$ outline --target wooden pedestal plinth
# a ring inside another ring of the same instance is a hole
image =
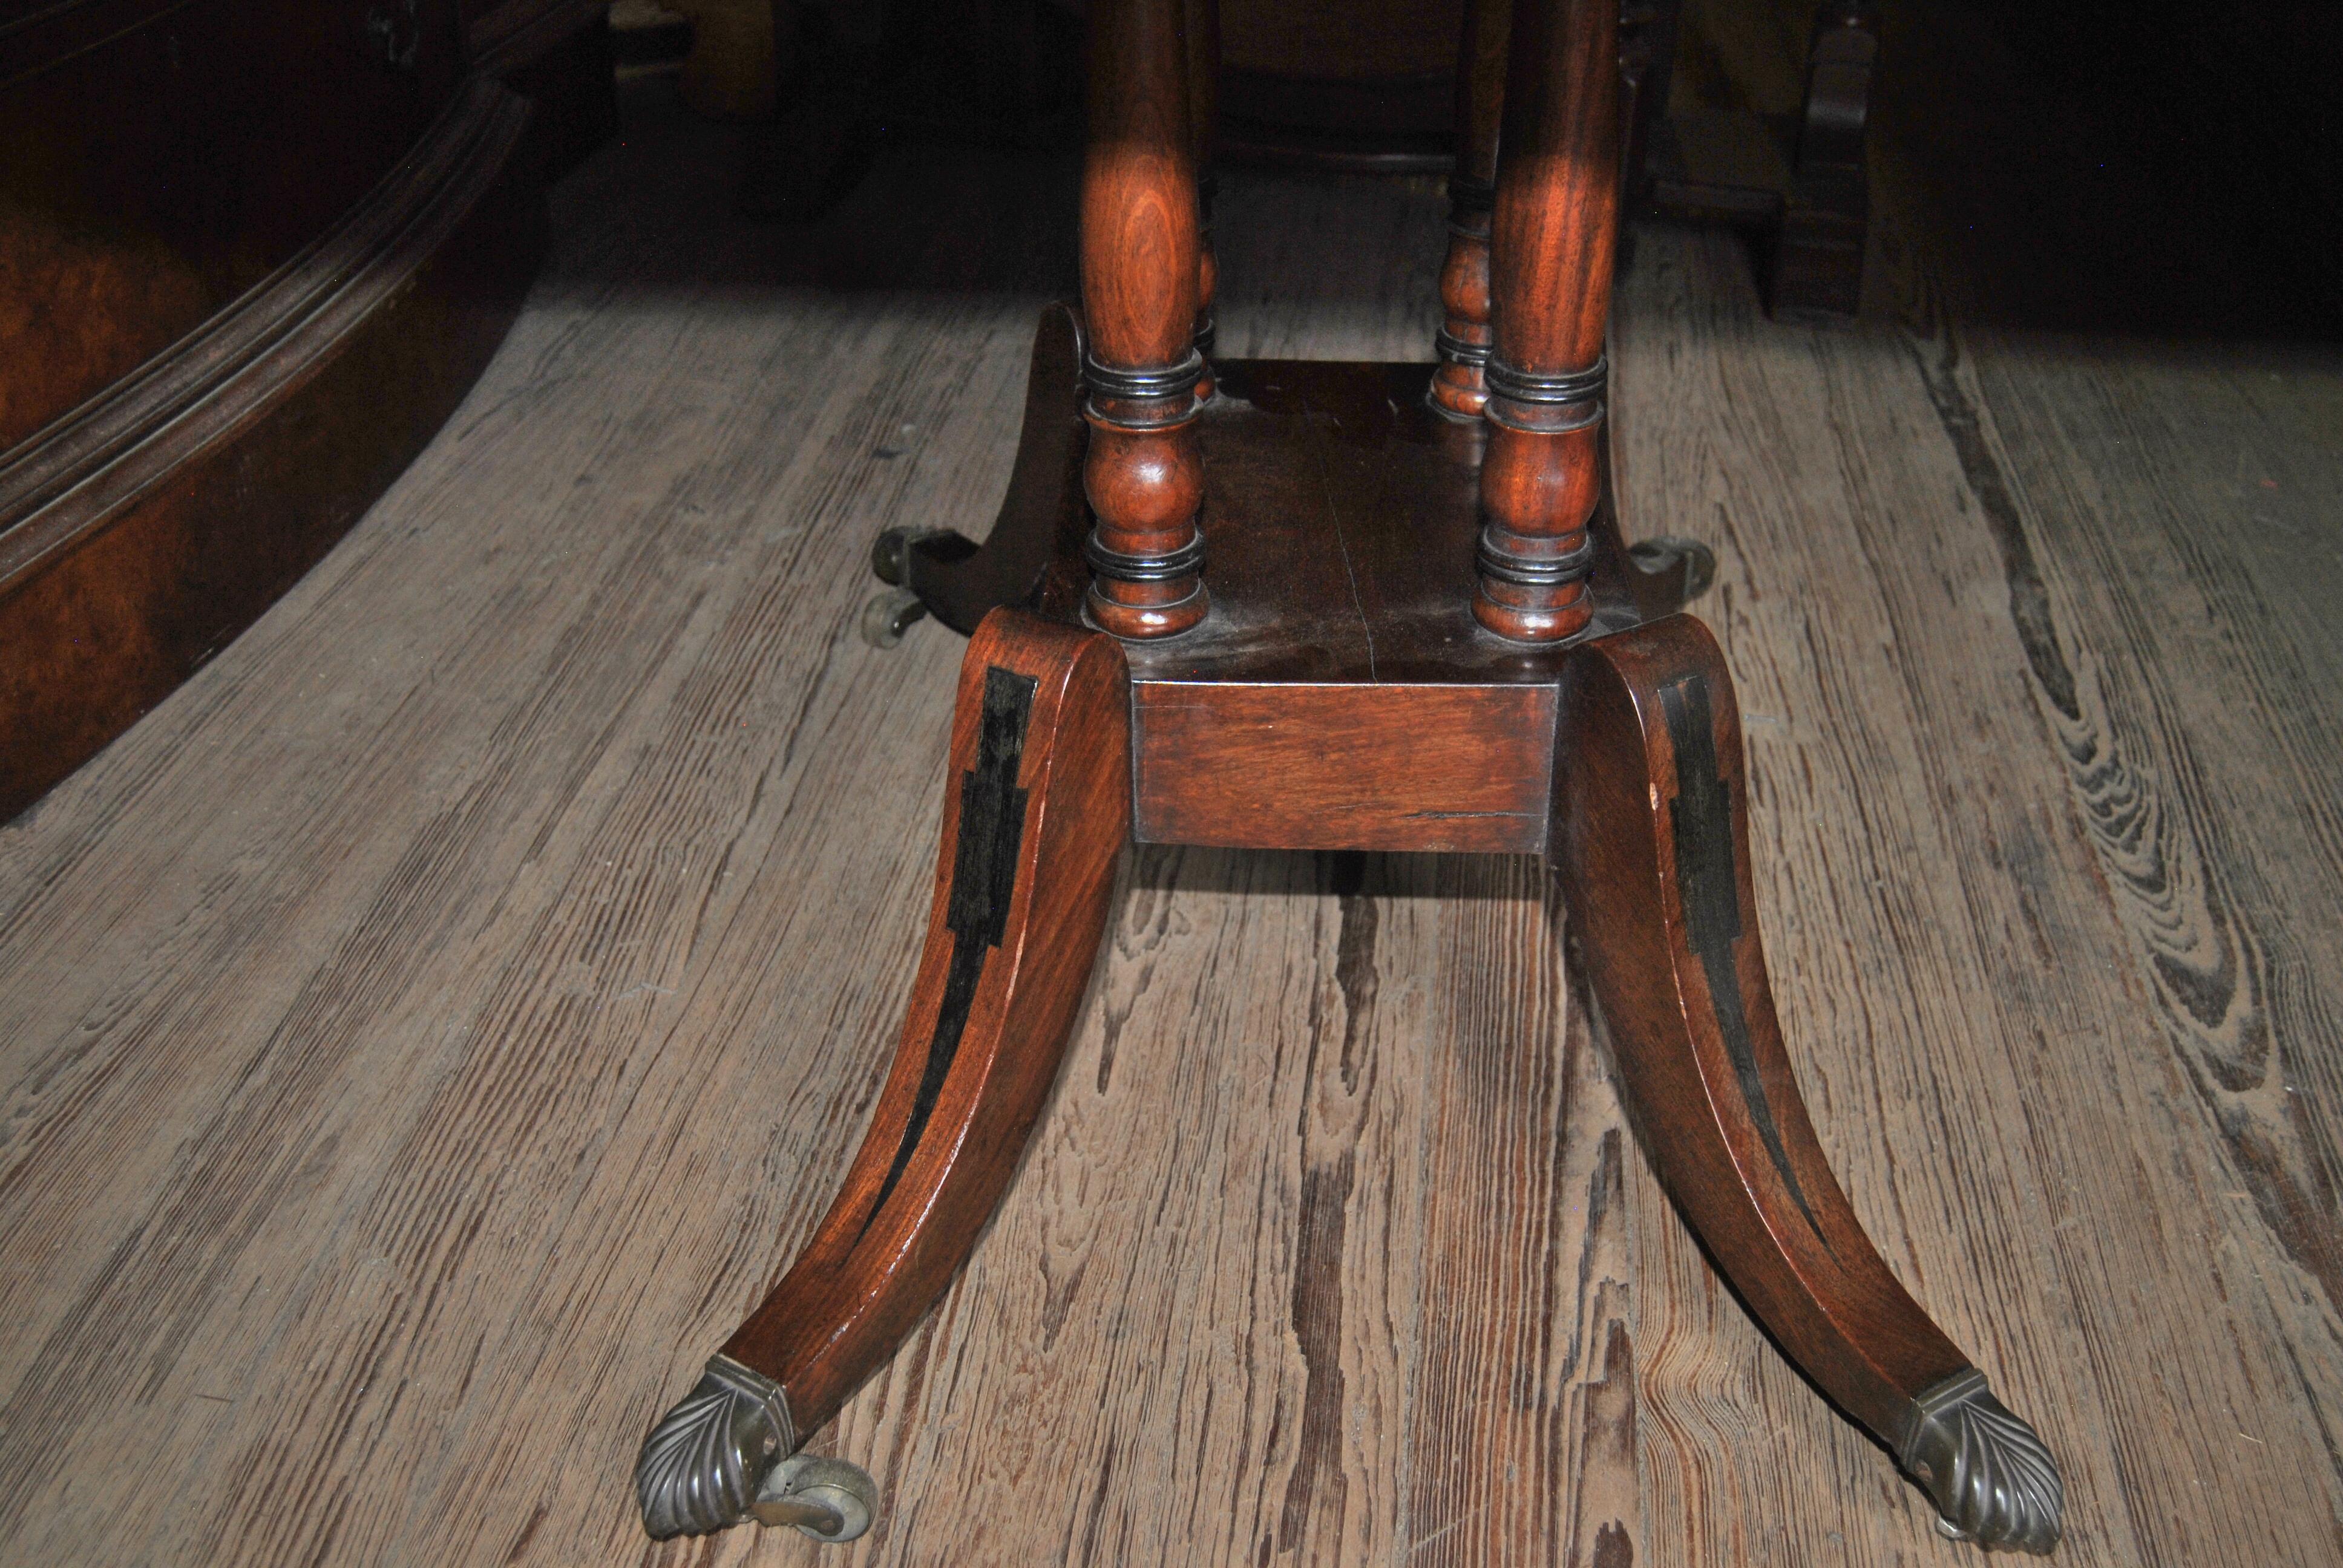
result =
[[[2057,1542],[2063,1483],[2047,1450],[1893,1277],[1830,1171],[1791,1069],[1756,929],[1738,706],[1714,638],[1679,608],[1706,582],[1706,551],[1675,542],[1624,547],[1599,456],[1587,631],[1564,644],[1529,646],[1495,635],[1473,614],[1484,434],[1429,405],[1432,366],[1228,360],[1191,427],[1202,457],[1212,613],[1181,635],[1121,642],[1087,622],[1079,322],[1053,307],[1038,338],[1023,446],[1007,504],[984,546],[950,534],[884,541],[880,561],[948,621],[977,626],[963,670],[933,917],[897,1060],[867,1140],[814,1241],[646,1443],[638,1485],[654,1534],[717,1529],[777,1501],[767,1479],[942,1293],[1008,1181],[1053,1075],[1103,932],[1113,860],[1127,839],[1254,847],[1547,853],[1564,879],[1624,1099],[1686,1221],[1785,1352],[1929,1493],[1947,1533],[2040,1553]]]

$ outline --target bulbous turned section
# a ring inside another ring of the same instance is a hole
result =
[[[767,1473],[796,1447],[797,1441],[784,1392],[777,1382],[722,1354],[711,1358],[693,1391],[667,1413],[646,1438],[639,1456],[636,1483],[645,1529],[654,1538],[715,1533],[749,1517]]]
[[[1492,186],[1458,176],[1450,181],[1451,211],[1448,248],[1439,284],[1444,320],[1434,340],[1439,364],[1426,394],[1431,406],[1443,416],[1463,422],[1478,420],[1487,401],[1484,371],[1492,340],[1490,283],[1490,228],[1494,193]]]
[[[1193,421],[1207,369],[1197,342],[1205,286],[1196,168],[1211,111],[1202,67],[1213,48],[1209,17],[1191,15],[1189,0],[1119,0],[1087,10],[1087,143],[1081,203],[1081,276],[1087,338],[1084,355],[1085,417],[1091,427],[1083,480],[1095,521],[1086,555],[1094,576],[1084,603],[1090,623],[1117,637],[1140,639],[1175,635],[1198,624],[1208,609],[1195,515],[1202,490]]]
[[[1993,1396],[1985,1374],[1972,1367],[1937,1383],[1919,1396],[1910,1426],[1897,1447],[1898,1461],[1931,1497],[1938,1511],[1942,1533],[1987,1547],[2046,1554],[2056,1545],[2062,1533],[2063,1483],[2056,1462],[2037,1434]]]
[[[1082,480],[1095,523],[1083,552],[1094,577],[1085,602],[1092,624],[1118,637],[1137,640],[1179,634],[1202,621],[1209,608],[1209,595],[1201,579],[1205,548],[1198,519],[1204,492],[1202,463],[1193,427],[1205,359],[1192,349],[1182,362],[1166,367],[1121,370],[1086,359],[1084,418],[1091,427]]]
[[[1508,639],[1532,643],[1562,641],[1583,632],[1592,624],[1593,604],[1585,581],[1595,552],[1587,529],[1601,495],[1600,433],[1607,366],[1601,358],[1585,369],[1554,375],[1522,373],[1493,355],[1484,368],[1489,437],[1480,477],[1483,526],[1477,550],[1479,574],[1472,610],[1483,627]]]

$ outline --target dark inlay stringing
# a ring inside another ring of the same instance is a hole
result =
[[[958,839],[945,921],[954,939],[946,986],[920,1084],[898,1151],[862,1227],[866,1233],[903,1174],[925,1131],[960,1043],[988,956],[1004,939],[1014,888],[1029,791],[1017,785],[1038,680],[995,667],[987,669],[975,765],[961,776]]]
[[[1742,931],[1729,795],[1721,778],[1705,677],[1694,673],[1665,685],[1659,691],[1674,758],[1676,788],[1672,812],[1675,861],[1689,941],[1701,960],[1722,1037],[1753,1122],[1793,1200],[1827,1251],[1829,1248],[1795,1173],[1756,1065],[1735,954]]]

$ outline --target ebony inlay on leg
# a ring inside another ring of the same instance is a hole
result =
[[[964,659],[953,730],[952,762],[930,922],[896,1059],[870,1129],[832,1205],[787,1275],[711,1360],[699,1384],[645,1440],[637,1484],[646,1528],[655,1536],[713,1532],[749,1516],[771,1473],[891,1352],[949,1286],[1003,1191],[1051,1088],[1103,932],[1116,862],[1130,833],[1128,685],[1122,654],[1113,638],[1002,610],[980,625]]]
[[[1893,1277],[1854,1214],[1822,1153],[1785,1051],[1755,917],[1739,719],[1733,688],[1713,638],[1696,620],[1679,615],[1584,645],[1566,670],[1557,781],[1556,853],[1628,1104],[1670,1191],[1722,1268],[1780,1344],[1834,1401],[1879,1438],[1934,1500],[1946,1531],[1992,1545],[2046,1553],[2058,1540],[2064,1486],[2039,1437],[1997,1401],[1978,1372]]]

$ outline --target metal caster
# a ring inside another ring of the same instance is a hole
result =
[[[792,1526],[813,1540],[827,1543],[844,1543],[859,1538],[869,1531],[876,1514],[877,1494],[872,1478],[862,1468],[842,1459],[799,1454],[776,1464],[760,1487],[749,1512],[759,1523],[770,1526]]]
[[[1685,538],[1664,536],[1638,541],[1629,547],[1629,556],[1635,565],[1647,573],[1659,573],[1682,561],[1684,573],[1683,597],[1684,603],[1697,598],[1712,585],[1715,575],[1715,552],[1704,543]]]
[[[920,539],[940,537],[951,531],[930,528],[914,528],[899,527],[884,529],[873,542],[870,558],[873,573],[882,581],[899,587],[907,585],[909,578],[909,559],[911,547]]]
[[[873,572],[881,581],[900,587],[907,583],[909,548],[914,536],[910,529],[900,528],[890,528],[882,531],[873,543],[870,559]]]
[[[884,649],[899,646],[908,628],[927,615],[927,608],[916,593],[900,587],[876,596],[866,604],[860,615],[860,628],[863,639],[872,647]]]

